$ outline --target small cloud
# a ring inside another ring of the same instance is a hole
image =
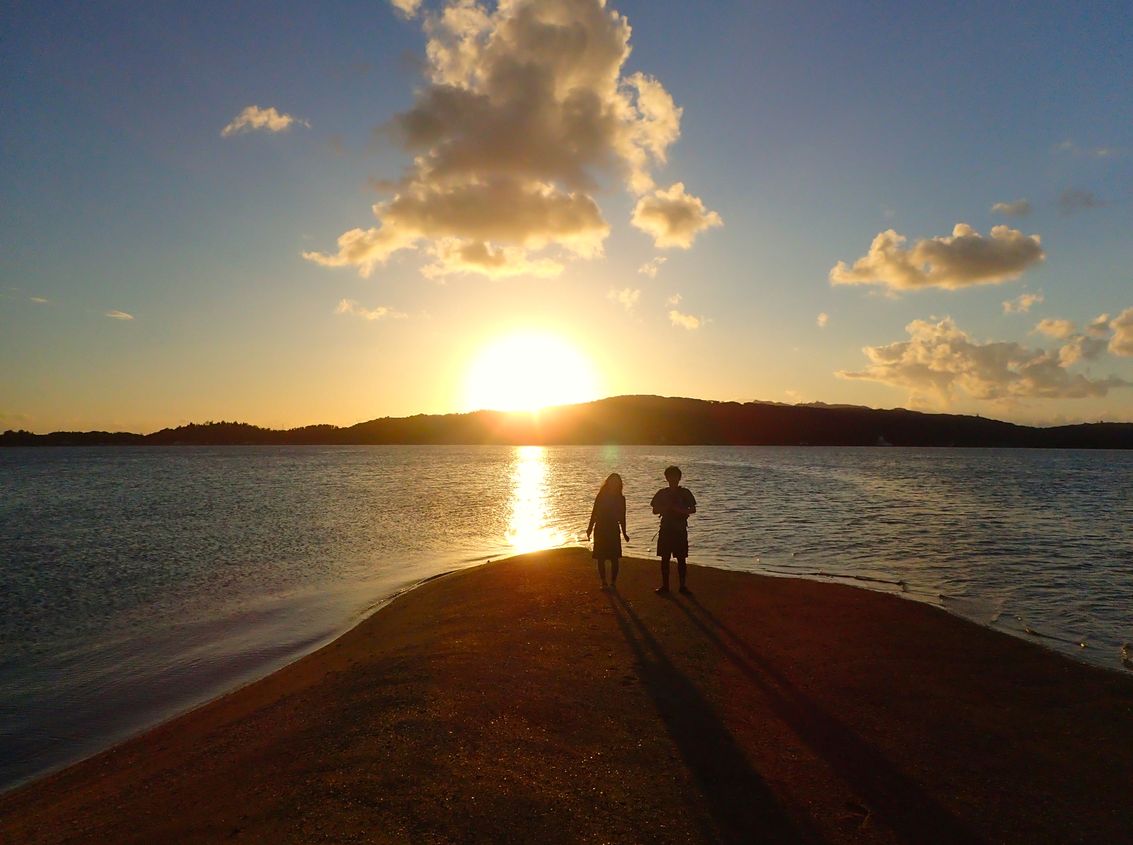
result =
[[[802,394],[798,390],[790,389],[784,390],[784,395],[792,402],[796,404],[802,401]]]
[[[49,304],[50,300],[46,298],[37,296],[32,296],[28,298],[30,302],[38,304]]]
[[[689,314],[683,313],[675,309],[671,309],[668,315],[673,326],[683,328],[690,331],[696,330],[700,328],[708,322],[706,318]]]
[[[965,223],[957,223],[951,235],[917,241],[911,248],[904,248],[905,237],[890,229],[880,233],[874,238],[868,253],[849,266],[840,260],[829,273],[830,283],[852,285],[879,284],[896,291],[937,287],[954,290],[981,284],[996,284],[1016,278],[1028,267],[1045,259],[1038,235],[1028,236],[1005,225],[994,226],[987,239]]]
[[[620,290],[610,289],[607,294],[607,299],[618,303],[624,307],[627,312],[632,310],[640,300],[641,292],[639,289],[632,289],[628,287]]]
[[[658,248],[676,247],[689,250],[697,234],[707,229],[724,225],[722,219],[716,211],[708,211],[699,198],[685,193],[684,183],[676,182],[668,190],[657,189],[653,194],[642,197],[635,206],[631,221],[634,226],[652,236]]]
[[[1108,344],[1108,348],[1111,354],[1123,357],[1133,357],[1133,307],[1124,310],[1108,324],[1114,333]]]
[[[1103,313],[1097,317],[1087,325],[1085,329],[1086,333],[1092,337],[1099,338],[1104,338],[1109,336],[1110,332],[1110,317],[1108,313]]]
[[[406,18],[413,18],[416,14],[423,0],[390,0],[391,4],[397,12]]]
[[[661,267],[668,259],[663,256],[657,256],[652,259],[638,268],[638,273],[652,278],[656,277]]]
[[[1033,305],[1041,303],[1045,300],[1042,293],[1024,293],[1011,300],[1007,300],[1002,303],[1003,313],[1007,314],[1016,313],[1028,313]]]
[[[221,131],[221,137],[227,137],[248,132],[261,130],[273,133],[283,132],[296,124],[310,128],[309,122],[278,111],[273,107],[262,109],[258,106],[252,105],[245,108],[227,125]]]
[[[1059,196],[1058,205],[1063,214],[1070,215],[1081,211],[1105,207],[1107,203],[1101,200],[1091,192],[1077,189],[1067,189]]]
[[[675,293],[666,300],[666,304],[672,306],[679,305],[683,298],[681,294]]]
[[[817,315],[816,323],[819,328],[825,328],[828,324],[829,320],[829,316],[826,312],[822,312]]]
[[[335,310],[335,314],[343,314],[356,316],[369,321],[388,319],[403,319],[408,315],[393,310],[385,306],[381,306],[371,309],[367,309],[354,300],[343,298],[338,304]]]
[[[1009,202],[997,202],[991,208],[991,212],[1011,216],[1015,216],[1019,217],[1028,215],[1032,209],[1031,203],[1025,199],[1020,199]]]
[[[111,310],[104,312],[104,316],[112,319],[126,321],[135,320],[134,316],[126,312],[115,310]]]
[[[1117,157],[1123,154],[1123,150],[1117,147],[1107,146],[1101,146],[1089,148],[1080,146],[1071,140],[1066,140],[1056,145],[1053,149],[1055,153],[1064,153],[1076,156],[1086,156],[1101,159]]]
[[[1076,326],[1072,321],[1064,319],[1057,319],[1045,318],[1038,323],[1032,331],[1032,333],[1039,333],[1054,338],[1064,339],[1070,336],[1076,332]]]

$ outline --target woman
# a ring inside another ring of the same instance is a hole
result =
[[[605,563],[607,559],[611,561],[611,582],[616,589],[621,551],[620,533],[628,543],[630,539],[626,530],[626,504],[623,492],[623,483],[619,474],[613,473],[606,480],[601,487],[595,499],[586,535],[588,540],[594,533],[594,540],[592,557],[597,561],[597,566],[603,589],[608,589]]]

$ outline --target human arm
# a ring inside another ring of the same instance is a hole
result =
[[[630,539],[627,531],[626,522],[626,504],[624,496],[623,496],[620,503],[619,522],[621,526],[623,537],[628,543]]]
[[[586,533],[587,540],[590,539],[596,522],[597,500],[596,500],[591,513]]]

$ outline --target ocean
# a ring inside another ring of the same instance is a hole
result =
[[[270,672],[337,636],[400,592],[440,573],[525,551],[584,543],[592,496],[608,473],[617,471],[625,481],[630,537],[626,555],[652,557],[656,521],[648,506],[668,464],[679,464],[699,506],[690,523],[691,563],[748,571],[845,582],[921,601],[1107,669],[1124,672],[1122,645],[1133,640],[1133,452],[1096,451],[777,447],[489,447],[120,447],[0,449],[0,788],[8,788],[99,750],[166,718]]]

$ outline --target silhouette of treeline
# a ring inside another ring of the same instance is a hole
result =
[[[0,436],[0,446],[101,445],[342,445],[407,444],[555,444],[941,446],[1071,448],[1133,448],[1133,423],[1098,423],[1039,428],[972,416],[922,413],[903,409],[879,410],[855,406],[793,405],[759,402],[742,403],[648,396],[624,396],[547,409],[537,413],[484,411],[460,414],[382,418],[346,427],[315,425],[278,431],[236,422],[211,422],[164,429],[147,435],[103,432],[61,432],[39,435],[24,431],[8,431]]]

